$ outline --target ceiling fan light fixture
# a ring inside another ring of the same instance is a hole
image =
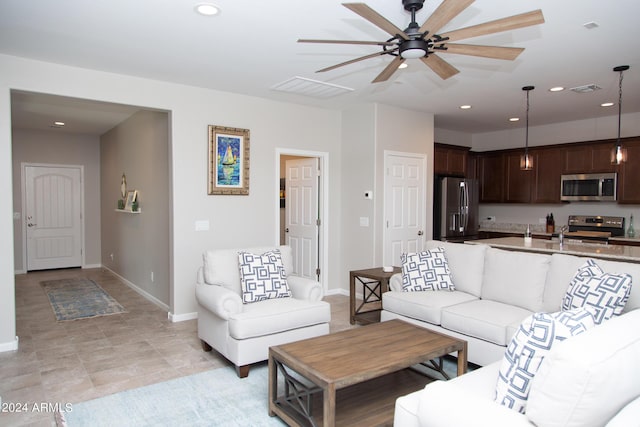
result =
[[[408,59],[413,59],[420,58],[427,55],[428,49],[427,42],[421,39],[416,40],[408,40],[403,42],[400,46],[399,50],[401,58]]]

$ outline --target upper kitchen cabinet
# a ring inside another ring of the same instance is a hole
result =
[[[619,166],[618,172],[618,203],[625,204],[640,204],[640,137],[634,138],[627,138],[622,142],[627,151],[627,158],[626,162]]]
[[[558,150],[553,148],[542,148],[534,150],[534,173],[531,202],[536,203],[561,203],[561,178],[563,167],[563,156],[559,155]]]
[[[505,153],[505,163],[506,167],[505,182],[505,202],[510,203],[531,203],[531,195],[532,181],[536,170],[520,170],[520,160],[522,153],[519,149],[517,152]]]
[[[456,146],[436,143],[434,146],[434,173],[437,175],[441,175],[465,177],[467,170],[467,157],[470,149],[467,147]]]
[[[596,173],[615,172],[617,167],[611,164],[610,158],[611,148],[614,141],[604,141],[595,143],[578,143],[562,148],[564,160],[563,173],[568,174]]]
[[[477,158],[477,166],[480,191],[480,195],[479,199],[480,203],[500,203],[504,201],[504,197],[503,184],[505,180],[505,163],[503,154],[499,152],[480,153]]]

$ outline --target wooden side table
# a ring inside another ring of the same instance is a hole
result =
[[[381,267],[367,269],[350,271],[350,323],[355,325],[356,321],[363,323],[371,323],[379,321],[379,313],[382,309],[382,294],[389,290],[389,280],[392,275],[402,272],[400,267],[394,267],[393,272],[384,272]],[[363,301],[356,307],[356,283],[362,284]]]

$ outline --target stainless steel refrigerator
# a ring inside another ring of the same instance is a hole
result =
[[[478,195],[479,189],[478,180],[453,177],[436,177],[434,184],[434,224],[433,228],[434,240],[460,241],[477,239],[479,226],[478,213]]]

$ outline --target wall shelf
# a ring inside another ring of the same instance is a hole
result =
[[[123,209],[115,209],[116,212],[118,212],[132,214],[139,214],[141,213],[141,209],[138,209],[138,211],[135,211]]]

